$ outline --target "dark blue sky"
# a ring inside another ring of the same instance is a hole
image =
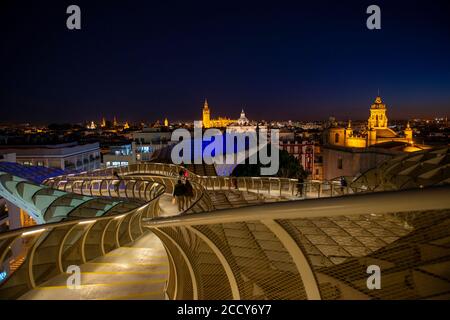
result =
[[[366,119],[368,110],[379,89],[389,109],[388,114],[392,119],[448,115],[450,108],[450,6],[447,1],[318,1],[312,3],[273,1],[95,1],[19,1],[3,0],[0,5],[1,61],[0,86],[0,121],[73,122],[117,116],[119,120],[152,121],[161,118],[199,120],[204,97],[208,97],[213,117],[221,115],[236,118],[243,106],[249,119],[264,119],[321,120],[333,115],[340,119]],[[66,7],[77,3],[82,9],[82,31],[69,31],[66,27]],[[371,31],[366,28],[366,7],[371,4],[379,4],[382,14],[382,30]]]

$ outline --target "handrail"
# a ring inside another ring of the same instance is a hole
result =
[[[107,216],[81,218],[32,226],[6,232],[0,234],[0,265],[2,265],[10,252],[18,256],[26,257],[23,263],[15,270],[9,272],[8,277],[0,284],[0,297],[16,298],[36,286],[65,271],[65,266],[73,264],[74,256],[78,264],[84,263],[135,240],[144,233],[142,226],[142,218],[151,216],[158,207],[159,197],[164,194],[165,185],[154,193],[152,198],[144,204],[127,211]],[[41,252],[46,259],[39,259]],[[72,260],[66,260],[65,256],[70,256]],[[30,246],[24,245],[29,242]]]
[[[433,268],[438,263],[448,263],[450,255],[438,246],[449,238],[450,232],[448,228],[450,203],[450,185],[390,192],[365,193],[324,199],[272,203],[259,206],[220,210],[214,212],[144,220],[143,226],[148,228],[160,238],[172,258],[171,265],[176,271],[176,275],[170,280],[176,284],[168,288],[167,295],[172,299],[404,299],[444,297],[450,289],[450,282],[436,282],[404,277],[417,269],[427,270],[434,279],[443,279],[447,271],[443,268]],[[382,266],[383,280],[382,290],[370,290],[366,285],[368,267],[375,264]],[[433,254],[426,254],[428,248]],[[213,274],[216,281],[210,281]],[[174,286],[183,290],[173,290]]]
[[[83,218],[79,218],[71,220],[67,220],[56,222],[52,222],[44,224],[37,225],[24,227],[7,231],[0,234],[0,240],[16,236],[21,236],[25,233],[30,233],[37,230],[46,229],[51,229],[55,227],[61,227],[73,225],[78,224],[82,224],[86,221],[91,221],[95,222],[113,219],[119,217],[123,217],[135,212],[143,209],[159,199],[159,198],[164,192],[163,190],[151,200],[145,203],[140,206],[123,213],[118,213],[113,215],[107,216],[93,217]]]
[[[404,212],[438,210],[450,208],[450,186],[438,186],[422,189],[417,189],[359,194],[349,197],[339,197],[301,200],[271,203],[260,206],[253,206],[240,208],[217,210],[210,213],[200,213],[186,216],[164,217],[153,219],[143,219],[147,226],[158,227],[169,227],[191,225],[205,225],[218,223],[239,222],[261,219],[286,219],[358,215],[362,213],[369,214],[379,214],[389,212]]]
[[[204,201],[206,205],[206,210],[202,210],[208,212],[214,210],[214,207],[211,200],[206,192],[200,192],[200,194],[200,196],[185,210],[180,214],[192,213],[196,213],[195,207],[196,208],[200,203],[200,202]],[[194,186],[198,184],[195,182],[191,182]],[[198,188],[196,192],[200,191],[197,191],[202,189]],[[209,198],[207,199],[205,201],[205,198]]]
[[[59,176],[47,179],[44,184],[56,185],[59,181],[88,180],[110,179],[119,180],[115,173],[120,174],[121,180],[144,180],[142,175],[138,176],[130,176],[137,171],[146,173],[145,180],[159,181],[157,180],[170,181],[170,183],[165,183],[167,193],[171,194],[177,178],[181,169],[188,171],[190,177],[194,177],[194,179],[190,179],[191,182],[198,191],[200,197],[193,202],[183,213],[190,212],[195,212],[200,211],[195,208],[201,202],[205,202],[205,207],[203,210],[209,211],[215,209],[210,200],[205,198],[204,186],[195,179],[196,175],[190,171],[180,166],[171,164],[159,164],[149,163],[147,164],[135,164],[128,166],[100,169],[95,170],[91,172],[84,172],[80,174],[72,174]],[[166,187],[171,185],[171,188]],[[159,175],[154,175],[155,173]]]
[[[148,178],[156,178],[155,174],[162,176],[174,178],[178,176],[179,171],[183,170],[188,172],[189,181],[197,182],[207,190],[235,190],[259,193],[263,193],[271,197],[298,197],[298,185],[300,184],[297,179],[293,179],[276,177],[237,177],[215,176],[200,176],[181,166],[172,164],[148,163],[132,164],[127,167],[121,167],[102,169],[98,169],[90,173],[86,173],[81,175],[69,175],[57,177],[57,179],[97,179],[101,175],[108,177],[114,177],[114,172],[119,173],[124,180],[130,177],[144,176]],[[370,190],[348,186],[342,187],[335,181],[327,181],[319,182],[312,181],[302,183],[306,192],[313,190],[317,195],[311,193],[311,197],[315,197],[319,198],[345,194],[352,194],[362,192],[367,192]],[[301,194],[299,198],[304,198]]]

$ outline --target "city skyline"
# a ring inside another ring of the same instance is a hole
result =
[[[203,99],[208,98],[215,116],[237,116],[243,107],[250,119],[320,121],[332,116],[340,120],[365,119],[367,108],[379,92],[386,104],[392,119],[404,119],[446,117],[450,106],[450,45],[448,41],[450,31],[447,15],[450,6],[442,0],[430,5],[420,1],[378,2],[382,12],[382,29],[371,31],[365,27],[367,3],[353,3],[344,7],[329,1],[308,5],[289,2],[275,6],[265,3],[258,5],[231,3],[225,5],[202,3],[173,5],[140,3],[136,4],[96,4],[80,1],[83,29],[72,32],[65,27],[67,2],[63,1],[57,5],[27,4],[29,10],[23,11],[19,3],[5,2],[0,21],[5,45],[0,53],[2,72],[0,76],[2,116],[4,122],[59,123],[97,120],[104,115],[138,123],[146,119],[193,120],[200,118]]]
[[[138,125],[140,124],[155,125],[159,122],[161,126],[167,121],[170,125],[175,124],[192,124],[196,121],[202,121],[201,109],[197,116],[187,119],[172,118],[170,113],[160,118],[153,117],[145,119],[140,119],[130,120],[130,117],[125,116],[121,118],[113,114],[107,114],[97,115],[92,118],[83,118],[78,121],[63,120],[59,121],[0,121],[0,125],[21,125],[44,126],[59,124],[84,125],[93,123],[99,126],[105,127],[109,124],[111,126],[126,125]],[[342,118],[337,118],[333,113],[327,116],[320,118],[284,118],[275,116],[267,119],[260,118],[249,118],[250,122],[280,123],[281,124],[289,122],[296,123],[326,123],[333,119],[339,123],[348,123],[349,120],[355,123],[363,123],[367,122],[368,113],[360,118],[352,118],[352,114]],[[444,121],[448,118],[446,114],[439,115],[420,117],[408,117],[408,114],[401,117],[390,117],[390,122],[432,121],[437,120]],[[237,117],[235,115],[247,110],[242,107],[239,112],[232,112],[236,110],[229,109],[230,114],[217,114],[216,110],[213,106],[212,117],[227,119],[233,123],[238,120],[231,120]],[[388,108],[391,114],[392,109]]]

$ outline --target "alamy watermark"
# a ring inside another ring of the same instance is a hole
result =
[[[81,289],[81,270],[79,266],[75,265],[69,265],[67,269],[66,273],[71,274],[67,279],[66,281],[66,285],[68,289],[74,290]]]
[[[66,12],[66,13],[71,15],[66,19],[66,25],[69,30],[80,30],[81,28],[81,10],[79,6],[77,5],[71,5],[67,7]]]
[[[379,6],[375,5],[371,5],[367,8],[366,13],[368,14],[372,14],[367,18],[366,25],[369,30],[377,30],[381,29],[381,10]]]
[[[269,131],[264,128],[258,130],[254,129],[248,129],[244,131],[237,131],[227,128],[224,136],[219,129],[212,128],[208,129],[203,133],[201,121],[194,121],[194,136],[186,129],[180,128],[173,131],[171,140],[179,143],[173,147],[171,154],[171,159],[174,164],[200,164],[204,163],[209,164],[242,164],[247,158],[249,164],[261,164],[260,175],[275,175],[279,169],[279,129],[270,129],[270,144],[269,141]],[[203,142],[211,142],[206,146],[203,150]],[[226,146],[224,153],[224,141]]]
[[[81,8],[77,5],[71,5],[66,8],[66,13],[71,15],[66,19],[66,25],[69,30],[81,30]],[[366,19],[366,25],[369,30],[377,30],[381,29],[381,8],[377,5],[371,5],[367,7],[366,13],[371,15]]]
[[[381,289],[381,270],[379,266],[377,265],[369,265],[366,270],[367,274],[371,275],[367,278],[366,285],[369,290],[380,289]]]

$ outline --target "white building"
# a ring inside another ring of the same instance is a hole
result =
[[[4,145],[0,146],[0,153],[5,154],[15,154],[17,163],[25,165],[29,165],[42,166],[52,168],[57,168],[65,170],[76,170],[85,171],[100,168],[100,150],[99,143],[80,144],[77,142],[71,142],[69,143],[42,145]]]

